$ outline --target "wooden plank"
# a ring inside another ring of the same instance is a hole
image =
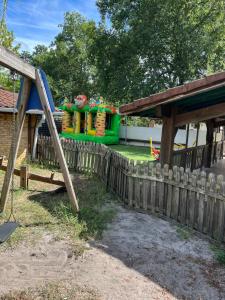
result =
[[[65,185],[64,181],[58,180],[54,180],[52,176],[50,177],[43,176],[31,173],[27,173],[27,180],[30,180],[39,181],[51,184],[58,185],[64,187]],[[20,178],[21,174],[21,170],[15,168],[14,171],[14,175],[19,176]],[[7,170],[7,166],[0,165],[0,170],[5,171]]]
[[[17,169],[14,168],[13,174],[17,176],[20,176],[20,171],[21,170]],[[7,171],[7,166],[5,166],[1,165],[0,168],[0,170],[5,171]]]
[[[167,185],[167,191],[166,206],[166,215],[169,217],[171,217],[172,209],[172,205],[173,191],[173,187],[169,182]]]
[[[185,189],[182,189],[180,206],[180,222],[185,225],[186,225],[187,215],[187,198],[188,196],[187,189],[183,188]]]
[[[198,229],[200,232],[204,232],[204,222],[205,204],[205,194],[202,193],[200,193],[199,198],[198,216]],[[199,183],[199,188],[205,193],[206,183],[206,174],[207,173],[203,172],[201,174],[201,179]]]
[[[158,203],[159,211],[162,214],[164,214],[164,202],[165,184],[163,179],[164,177],[164,173],[162,169],[161,170],[161,165],[159,164],[157,164],[157,168],[156,175],[159,180],[162,180],[162,182],[159,182],[157,183],[158,187],[158,199],[159,205]]]
[[[179,204],[180,193],[180,189],[178,187],[174,186],[173,191],[172,207],[172,218],[176,220],[178,220]]]
[[[173,175],[174,183],[176,183],[173,188],[172,208],[171,213],[171,217],[176,220],[178,220],[179,204],[180,196],[180,188],[178,186],[180,182],[180,173],[178,168],[176,167],[178,166],[174,166],[173,169]]]
[[[154,200],[155,206],[155,212],[159,213],[159,202],[160,192],[161,186],[161,182],[158,181],[158,180],[154,181],[156,182],[156,187],[155,192],[156,190],[155,197],[155,202]],[[155,175],[156,179],[158,179],[160,178],[161,165],[157,163],[156,166],[155,171]]]
[[[218,237],[218,240],[223,241],[223,235],[225,231],[224,229],[225,221],[225,202],[221,200],[218,200],[219,202],[218,220],[218,229],[217,233]]]
[[[131,160],[128,168],[128,203],[130,207],[132,207],[134,203],[134,180],[132,176],[134,172],[134,162],[135,161]]]
[[[143,182],[143,193],[142,191],[143,199],[143,209],[146,210],[148,209],[148,198],[150,190],[150,180],[148,179],[144,179]],[[144,164],[144,168],[143,172],[145,177],[147,177],[148,173],[148,163],[146,163]]]
[[[20,74],[30,79],[35,80],[35,68],[31,65],[26,62],[17,56],[17,55],[3,47],[4,46],[0,46],[0,64],[3,66],[15,71]]]
[[[123,175],[124,179],[123,186],[123,200],[127,205],[128,203],[128,178],[127,174],[128,170],[128,166],[129,162],[128,159],[125,159],[124,162],[124,170]]]
[[[12,177],[15,165],[22,133],[24,123],[25,119],[25,114],[28,100],[30,93],[31,84],[31,80],[26,78],[25,77],[24,81],[21,94],[21,100],[19,105],[15,129],[15,133],[14,134],[15,138],[12,138],[16,141],[12,141],[8,160],[8,164],[3,184],[1,196],[0,211],[4,211],[9,193],[10,188],[12,179]]]
[[[135,190],[135,207],[137,208],[141,208],[143,207],[142,202],[141,192],[142,188],[142,179],[139,178],[140,175],[141,177],[142,171],[142,166],[140,162],[136,162],[135,170],[136,174],[139,177],[135,178],[135,182],[134,186]]]
[[[30,180],[39,181],[51,184],[60,186],[65,187],[65,182],[60,180],[55,180],[51,177],[47,177],[31,173],[28,174],[28,179]]]
[[[36,70],[36,84],[40,98],[41,102],[46,118],[50,133],[52,137],[54,144],[55,151],[56,151],[60,166],[61,169],[63,174],[64,180],[67,190],[72,207],[75,211],[79,211],[79,208],[76,196],[74,190],[72,182],[66,162],[58,134],[57,130],[48,100],[48,99],[44,85],[39,70]]]
[[[208,230],[208,220],[209,212],[208,214],[209,210],[209,200],[207,195],[204,195],[204,206],[203,221],[203,230],[202,228],[203,233],[205,233],[206,234]]]
[[[157,187],[156,184],[156,180],[154,180],[156,176],[156,170],[155,166],[153,166],[152,171],[151,187],[151,193],[150,191],[151,198],[151,202],[152,212],[156,212],[156,191]]]
[[[209,197],[209,209],[208,220],[208,224],[207,233],[211,236],[213,236],[213,220],[214,208],[214,204],[215,198],[213,197]]]
[[[185,125],[186,124],[191,123],[195,123],[208,120],[211,119],[213,119],[217,117],[224,116],[225,106],[225,102],[207,107],[200,109],[195,110],[191,112],[184,113],[176,115],[175,119],[175,123],[174,121],[176,127]]]
[[[203,228],[204,214],[204,195],[200,193],[197,198],[198,198],[198,212],[197,227],[198,231],[203,232]]]
[[[171,217],[172,207],[173,189],[173,187],[171,183],[172,183],[173,178],[173,174],[172,170],[169,170],[168,173],[167,191],[166,198],[166,215],[169,217]]]

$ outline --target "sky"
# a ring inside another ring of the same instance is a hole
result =
[[[58,25],[63,23],[64,13],[68,11],[76,11],[88,18],[99,22],[100,18],[96,5],[96,0],[8,0],[7,14],[6,21],[9,30],[13,30],[16,41],[21,44],[21,50],[32,51],[37,44],[49,45],[59,31]]]

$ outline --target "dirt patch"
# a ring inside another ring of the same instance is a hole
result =
[[[75,256],[69,240],[57,241],[50,235],[45,235],[36,246],[19,245],[16,250],[8,250],[2,253],[0,259],[0,294],[6,293],[11,290],[15,290],[38,286],[48,282],[70,282],[71,286],[76,285],[81,287],[85,286],[96,291],[102,299],[130,300],[159,299],[225,299],[225,269],[215,263],[208,242],[193,236],[184,241],[179,237],[176,227],[165,221],[155,217],[131,211],[118,207],[118,213],[113,222],[104,233],[101,241],[97,242],[93,241],[89,245],[89,250],[85,251],[83,255],[78,258]]]

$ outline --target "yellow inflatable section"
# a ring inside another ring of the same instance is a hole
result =
[[[79,132],[80,134],[80,126],[81,120],[81,116],[80,112],[76,112],[74,113],[75,117],[75,125],[74,132],[78,134]]]

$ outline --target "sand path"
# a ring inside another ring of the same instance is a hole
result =
[[[50,235],[45,235],[39,243],[34,246],[21,245],[15,249],[1,252],[0,259],[0,294],[5,293],[13,289],[17,290],[35,286],[48,282],[62,280],[82,286],[86,285],[99,291],[103,299],[125,300],[164,299],[225,299],[225,269],[215,263],[207,241],[194,236],[187,241],[181,240],[177,233],[176,227],[165,221],[155,217],[127,210],[119,207],[118,215],[113,222],[105,232],[102,240],[98,242],[91,242],[87,251],[78,259],[74,255],[69,241],[57,241]]]

